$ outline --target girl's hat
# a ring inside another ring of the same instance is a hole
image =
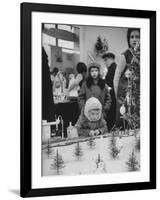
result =
[[[100,72],[101,65],[99,63],[93,62],[94,63],[90,63],[88,67],[89,72],[92,68],[97,68]]]

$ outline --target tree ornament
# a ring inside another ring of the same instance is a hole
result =
[[[129,79],[131,77],[132,73],[128,68],[125,73],[125,77]]]
[[[126,110],[125,105],[124,107],[124,103],[120,108],[120,112],[123,116],[125,114]]]

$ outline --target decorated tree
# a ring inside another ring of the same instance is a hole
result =
[[[136,158],[136,156],[133,150],[132,153],[129,157],[128,161],[126,163],[128,166],[128,170],[131,171],[135,171],[139,170],[139,163]]]
[[[77,160],[81,159],[79,158],[83,156],[83,152],[81,147],[78,141],[75,148],[75,150],[74,154],[77,158]]]
[[[113,159],[115,159],[118,155],[120,152],[122,148],[122,147],[119,148],[116,143],[116,139],[114,135],[112,135],[110,142],[110,147],[109,145],[110,150],[110,154]]]
[[[108,48],[109,49],[107,40],[105,38],[103,39],[99,36],[98,35],[97,40],[95,44],[95,52],[97,56],[100,55],[104,54],[107,50],[108,52]]]
[[[53,152],[52,149],[49,138],[47,144],[46,149],[46,153],[48,156],[49,158],[49,155]]]
[[[65,167],[64,162],[61,155],[57,152],[59,151],[57,149],[56,155],[53,159],[54,163],[53,161],[53,164],[51,164],[51,168],[55,170],[56,170],[57,174],[59,174],[61,169]]]
[[[98,51],[102,51],[103,49],[103,44],[102,40],[100,36],[98,36],[97,41],[95,45],[95,49]]]
[[[92,136],[89,138],[89,139],[88,143],[87,143],[90,148],[91,149],[92,149],[96,146],[96,142],[94,140]]]

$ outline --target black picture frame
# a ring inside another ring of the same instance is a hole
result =
[[[133,190],[152,189],[156,189],[156,12],[154,11],[137,10],[121,9],[105,8],[64,5],[41,4],[31,3],[22,3],[21,6],[21,92],[21,131],[20,160],[21,168],[20,177],[20,195],[23,197],[28,197],[43,196],[75,194],[94,193],[105,192],[124,191]],[[32,186],[31,153],[32,153],[31,142],[32,142],[31,135],[32,134],[31,130],[32,124],[31,125],[32,113],[31,91],[32,86],[31,61],[32,61],[31,50],[32,41],[31,34],[32,11],[38,12],[63,13],[69,13],[82,15],[85,14],[89,15],[110,16],[126,17],[139,18],[144,18],[149,19],[150,23],[150,42],[149,40],[150,48],[150,145],[150,165],[149,163],[150,171],[150,178],[149,182],[140,182],[115,184],[82,186],[47,188],[41,188],[33,189]]]

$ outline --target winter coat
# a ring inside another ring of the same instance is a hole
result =
[[[76,127],[78,131],[78,135],[81,136],[83,136],[88,137],[91,130],[95,130],[98,129],[101,135],[102,134],[103,134],[108,131],[107,126],[107,124],[103,117],[103,114],[101,117],[98,121],[94,121],[94,122],[89,121],[85,115],[84,116],[84,111],[82,111],[76,124],[75,123],[75,127]]]
[[[91,97],[95,97],[101,102],[102,106],[103,112],[109,110],[109,109],[111,105],[111,97],[109,92],[108,87],[109,86],[105,85],[104,89],[102,89],[98,86],[100,85],[95,84],[91,85],[91,86],[89,89],[86,83],[86,80],[82,85],[79,95],[79,104],[81,109],[83,108],[86,101]]]

